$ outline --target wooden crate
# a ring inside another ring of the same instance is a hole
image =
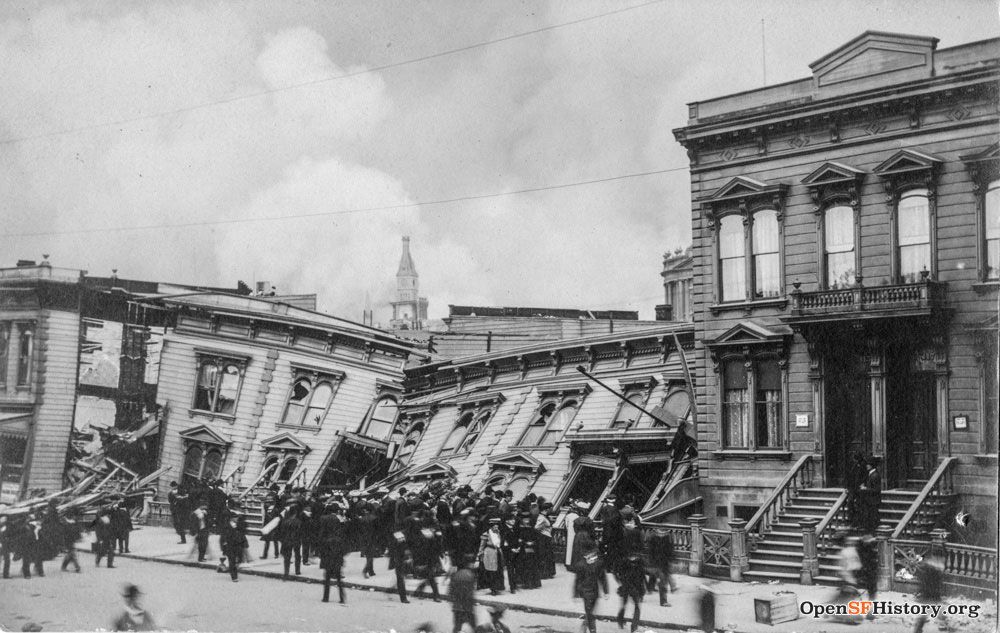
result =
[[[757,622],[772,625],[798,619],[799,615],[797,596],[791,592],[778,592],[769,597],[754,599],[755,618]]]

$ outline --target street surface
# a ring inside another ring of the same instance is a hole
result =
[[[20,631],[31,622],[45,631],[73,631],[107,629],[124,608],[120,593],[125,583],[136,583],[144,593],[141,604],[150,612],[159,628],[188,631],[331,631],[337,633],[387,632],[410,633],[426,621],[435,624],[435,631],[451,632],[452,621],[450,603],[411,598],[410,604],[401,604],[394,594],[348,589],[347,608],[336,603],[336,588],[332,589],[331,603],[321,603],[322,586],[243,574],[236,584],[228,576],[206,569],[156,563],[121,557],[116,558],[114,569],[93,567],[93,557],[81,555],[82,573],[60,572],[58,561],[48,562],[45,576],[22,580],[18,563],[12,566],[12,579],[0,580],[0,631]],[[510,611],[503,618],[514,633],[578,633],[579,622],[569,618]],[[618,630],[614,623],[599,623],[599,631]],[[488,620],[484,607],[476,611],[480,624]],[[611,601],[601,604],[605,613],[611,609]]]

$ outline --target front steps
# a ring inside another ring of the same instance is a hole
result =
[[[771,529],[748,556],[749,570],[742,575],[748,580],[763,582],[774,580],[796,583],[800,581],[803,555],[802,530],[798,521],[808,518],[823,519],[844,490],[835,488],[810,488],[800,490],[779,516],[777,521],[771,524]],[[822,584],[837,584],[838,561],[835,553],[826,554],[819,552],[819,574],[813,581]]]

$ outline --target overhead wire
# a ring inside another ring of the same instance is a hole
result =
[[[340,80],[415,64],[538,34],[601,19],[658,4],[666,2],[666,0],[647,0],[637,4],[577,19],[545,26],[439,52],[362,69],[341,74],[278,87],[163,111],[36,134],[0,139],[0,145],[6,145],[87,131],[91,130],[152,120],[218,106],[257,98],[277,93]]]
[[[504,197],[564,189],[656,175],[687,170],[689,166],[683,166],[656,170],[617,175],[603,178],[539,186],[508,191],[494,192],[393,205],[365,207],[273,216],[205,220],[175,223],[73,229],[57,231],[39,231],[15,233],[0,233],[0,237],[29,237],[66,235],[172,229],[280,221],[296,219],[327,217],[342,215],[400,210]]]

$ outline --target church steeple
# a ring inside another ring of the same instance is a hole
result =
[[[402,255],[397,273],[397,277],[408,276],[418,277],[409,249],[409,244],[410,240],[409,236],[402,236]]]
[[[419,278],[409,248],[410,240],[409,236],[402,236],[402,253],[396,277],[397,281],[396,300],[392,302],[393,316],[390,325],[392,329],[422,329],[427,318],[427,299],[419,296]]]

